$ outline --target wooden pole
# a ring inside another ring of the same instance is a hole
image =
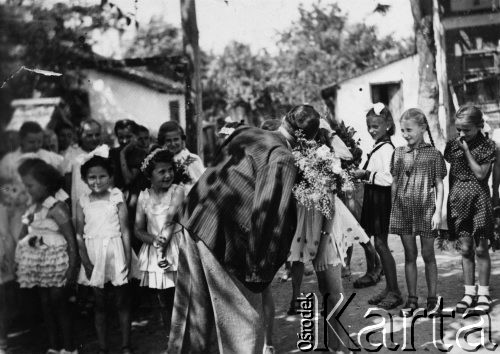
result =
[[[186,80],[186,126],[187,146],[191,151],[195,152],[203,159],[203,126],[202,103],[202,93],[200,67],[200,52],[198,43],[199,39],[199,34],[197,24],[195,0],[180,0],[181,8],[181,17],[183,36],[183,43],[184,53],[187,59],[185,74]]]
[[[438,86],[438,120],[445,140],[448,140],[452,129],[451,125],[449,101],[448,83],[446,59],[445,34],[440,15],[441,12],[438,0],[433,0],[433,21],[434,39],[436,50],[436,74]]]

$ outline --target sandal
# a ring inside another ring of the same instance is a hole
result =
[[[432,314],[437,313],[435,314],[441,313],[442,309],[442,304],[441,297],[428,297],[427,300],[427,304],[426,308],[427,310],[428,316]]]
[[[406,303],[402,309],[400,311],[400,317],[412,317],[415,310],[419,309],[418,302],[418,297],[416,296],[411,296],[409,295],[407,299]]]
[[[364,288],[375,285],[380,281],[380,274],[378,274],[366,273],[366,274],[356,280],[353,284],[354,288]]]
[[[473,307],[475,300],[475,295],[465,294],[464,295],[461,301],[458,302],[456,306],[456,312],[459,313],[463,313],[468,309]],[[466,301],[466,299],[470,299],[470,302]]]
[[[384,290],[384,291],[374,296],[368,300],[368,304],[374,305],[378,305],[388,294],[388,292]]]
[[[264,348],[263,354],[275,354],[276,352],[274,346],[265,345]]]
[[[402,304],[403,302],[401,295],[397,293],[393,292],[388,292],[387,296],[380,302],[379,301],[378,307],[379,307],[386,310],[390,310]]]
[[[475,306],[474,310],[478,312],[478,313],[487,314],[491,311],[491,299],[489,295],[478,295],[477,300],[476,306]]]

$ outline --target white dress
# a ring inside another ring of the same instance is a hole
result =
[[[182,227],[176,224],[171,240],[166,249],[166,259],[170,266],[168,269],[163,269],[158,266],[158,260],[157,249],[152,245],[144,243],[139,252],[139,268],[141,272],[141,286],[157,289],[165,289],[175,287],[176,277],[178,264],[179,244],[179,234],[182,233]],[[160,235],[164,230],[167,212],[170,207],[173,195],[175,190],[182,187],[173,184],[167,192],[163,196],[159,197],[151,189],[147,189],[141,192],[138,198],[138,206],[145,212],[147,220],[147,232],[153,235]]]
[[[309,210],[298,203],[297,209],[298,213],[297,222],[297,228],[292,243],[289,256],[287,261],[306,263],[310,261],[314,261],[318,253],[318,249],[321,237],[329,237],[327,247],[323,250],[326,252],[327,264],[335,266],[339,264],[345,265],[345,258],[347,254],[347,250],[354,240],[361,242],[367,242],[369,239],[365,232],[351,213],[339,198],[335,196],[334,216],[332,220],[326,220],[322,213],[314,209]]]
[[[89,194],[85,194],[80,197],[79,202],[83,210],[85,222],[83,236],[88,254],[90,260],[94,267],[90,279],[87,278],[83,266],[81,267],[78,282],[84,285],[102,288],[108,282],[115,286],[119,286],[128,283],[128,277],[137,277],[137,260],[132,250],[131,271],[127,267],[118,213],[118,204],[124,203],[123,193],[118,189],[114,188],[110,190],[110,195],[108,200],[100,200],[90,201]]]

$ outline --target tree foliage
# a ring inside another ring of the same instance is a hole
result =
[[[209,71],[209,87],[216,86],[225,92],[226,101],[229,107],[244,102],[253,110],[263,110],[267,112],[275,112],[277,106],[294,104],[306,102],[314,104],[321,104],[320,89],[325,86],[360,73],[411,53],[413,49],[409,41],[397,42],[391,36],[379,37],[375,27],[362,23],[348,24],[346,16],[336,4],[324,5],[318,2],[307,8],[299,6],[299,19],[286,30],[281,33],[277,43],[278,53],[273,55],[266,52],[252,53],[248,46],[240,43],[232,43],[226,47],[222,55],[214,58]],[[272,106],[266,108],[258,107],[258,102]]]

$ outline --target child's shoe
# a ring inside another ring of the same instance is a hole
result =
[[[71,351],[63,349],[60,352],[60,354],[78,354],[78,350],[76,349],[73,351]]]
[[[47,354],[60,354],[60,351],[58,350],[52,349],[48,349],[46,353]]]

